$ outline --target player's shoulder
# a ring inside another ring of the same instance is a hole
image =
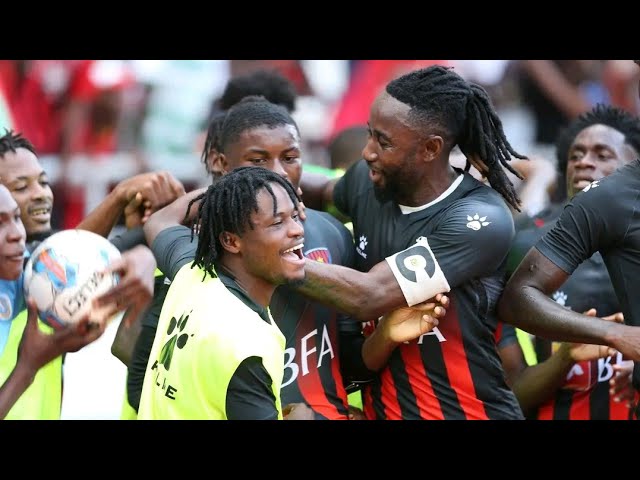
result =
[[[304,223],[305,231],[309,230],[318,231],[328,235],[339,235],[342,230],[346,231],[348,234],[348,229],[338,220],[329,213],[308,208],[306,208],[305,213],[307,218]]]
[[[513,216],[510,211],[501,195],[491,188],[478,182],[476,185],[468,185],[464,194],[451,203],[446,210],[445,215],[460,217],[461,215],[469,221],[478,220],[483,217],[492,217],[490,221],[495,222],[499,221],[508,223],[513,227]]]

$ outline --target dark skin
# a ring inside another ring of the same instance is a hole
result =
[[[367,143],[362,153],[371,170],[370,178],[376,186],[390,193],[397,203],[408,206],[421,206],[437,198],[451,185],[458,175],[448,162],[453,143],[439,135],[429,134],[414,127],[408,118],[410,107],[383,92],[373,104],[368,124],[369,132]],[[390,267],[384,260],[367,272],[361,272],[344,267],[307,261],[305,267],[306,275],[305,284],[297,289],[308,297],[322,302],[364,321],[379,317],[387,312],[406,305],[406,300]],[[333,192],[336,182],[317,175],[303,174],[301,186],[304,193],[305,203],[312,208],[327,209],[333,202]],[[384,290],[385,295],[375,294]]]
[[[549,295],[555,291],[568,279],[569,275],[544,256],[535,247],[530,250],[508,282],[498,305],[498,314],[501,319],[535,335],[560,341],[579,343],[606,345],[620,351],[625,357],[635,360],[640,360],[640,328],[610,322],[571,311],[552,300]]]
[[[527,254],[507,284],[497,307],[499,316],[504,321],[535,335],[560,341],[606,345],[621,352],[625,357],[640,362],[640,328],[606,321],[580,314],[564,308],[550,298],[549,295],[556,290],[568,279],[569,275],[544,256],[534,247]]]
[[[589,360],[607,356],[606,348],[590,345],[563,343],[557,352],[551,356],[551,343],[543,339],[536,339],[539,344],[544,343],[549,352],[547,360],[527,368],[519,342],[499,349],[507,379],[525,412],[543,403],[553,396],[556,391],[564,385],[567,373],[578,360]],[[596,123],[584,129],[576,135],[569,149],[565,175],[567,179],[567,192],[569,197],[573,197],[577,192],[593,181],[601,179],[611,174],[619,167],[637,158],[637,153],[625,140],[624,134],[611,127]],[[604,318],[611,321],[622,322],[622,313]],[[612,386],[617,389],[623,389],[622,381],[613,381]],[[584,313],[591,317],[596,317],[596,310],[592,309]],[[620,380],[629,378],[621,376],[616,378]]]

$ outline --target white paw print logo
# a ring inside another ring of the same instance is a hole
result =
[[[359,239],[359,246],[360,250],[364,250],[368,243],[368,242],[365,236],[363,234]]]
[[[484,227],[488,226],[491,222],[486,222],[486,216],[481,217],[476,213],[473,217],[467,214],[467,218],[468,222],[466,226],[471,229],[477,231]]]
[[[552,297],[555,302],[562,306],[565,306],[567,298],[568,298],[567,294],[561,291],[556,291],[553,295]]]
[[[586,192],[593,188],[595,188],[599,186],[599,180],[597,180],[592,182],[583,189],[583,192]]]

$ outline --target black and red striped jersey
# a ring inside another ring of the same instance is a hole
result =
[[[411,247],[421,237],[425,237],[450,286],[450,305],[445,316],[433,331],[399,347],[393,352],[388,364],[366,388],[364,399],[366,416],[374,419],[522,419],[523,415],[515,397],[506,384],[501,363],[496,347],[496,302],[503,289],[505,261],[514,233],[512,214],[498,193],[460,170],[458,179],[437,199],[422,207],[404,207],[378,196],[369,177],[367,164],[363,161],[352,167],[336,184],[334,198],[335,205],[353,220],[356,249],[356,268],[361,271],[367,271],[387,257]],[[377,324],[373,318],[364,328],[365,335]]]

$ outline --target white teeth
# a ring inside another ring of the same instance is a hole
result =
[[[38,215],[45,214],[49,213],[50,210],[47,208],[43,208],[45,209],[40,209],[34,210],[30,213],[33,215]]]
[[[300,244],[298,245],[293,247],[285,251],[284,252],[284,253],[288,253],[292,252],[296,250],[302,249],[304,246],[304,244]]]

